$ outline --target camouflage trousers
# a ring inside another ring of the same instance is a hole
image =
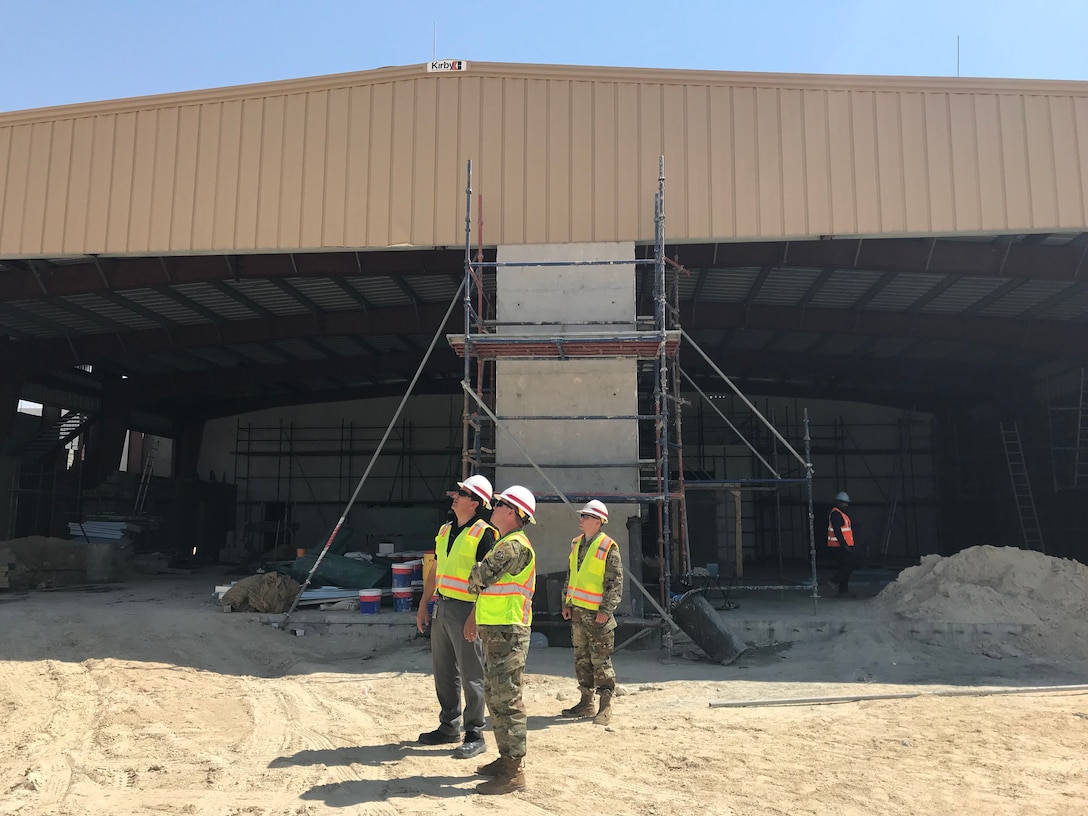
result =
[[[491,718],[497,749],[501,755],[514,759],[522,759],[526,753],[527,714],[523,699],[523,675],[529,644],[531,631],[529,627],[514,625],[495,626],[481,625],[478,629],[484,651],[484,696]]]
[[[602,689],[615,690],[616,678],[611,659],[614,649],[614,640],[616,624],[614,616],[609,616],[609,620],[603,624],[597,624],[595,619],[598,612],[577,607],[572,607],[572,643],[574,651],[576,676],[579,686],[588,689]]]

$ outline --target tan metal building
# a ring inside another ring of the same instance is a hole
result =
[[[797,239],[831,236],[939,235],[1084,230],[1088,224],[1088,83],[773,75],[471,63],[463,73],[429,73],[415,66],[244,87],[0,114],[0,257],[266,252],[462,245],[465,161],[474,161],[489,245],[649,240],[659,156],[666,156],[669,240],[679,242]]]
[[[464,273],[467,162],[473,166],[472,247],[488,259],[506,255],[546,257],[550,247],[622,244],[639,258],[651,251],[659,159],[665,157],[667,253],[676,263],[677,312],[686,332],[749,392],[792,401],[802,398],[881,405],[927,421],[925,516],[911,535],[926,553],[972,525],[1005,525],[1011,501],[992,480],[1005,465],[1000,451],[981,451],[1001,416],[1035,426],[1032,456],[1054,488],[1046,511],[1063,529],[1088,528],[1084,506],[1068,488],[1088,486],[1088,437],[1077,424],[1088,408],[1088,83],[968,79],[808,76],[470,63],[460,72],[430,72],[422,65],[257,85],[0,114],[0,440],[10,461],[28,462],[34,444],[14,416],[20,397],[71,412],[89,432],[88,484],[103,478],[117,465],[126,428],[173,438],[175,474],[196,474],[209,423],[282,406],[372,399],[402,394]],[[456,401],[463,366],[448,347],[432,356],[422,390]],[[689,461],[726,454],[710,411],[691,420],[700,442]],[[692,356],[684,370],[705,389],[715,378],[709,365]],[[816,468],[832,481],[844,475],[838,452]],[[645,314],[651,281],[635,276],[636,307]],[[1062,442],[1038,415],[1061,411]],[[903,439],[871,443],[872,450],[902,449]],[[238,439],[215,438],[219,451],[237,449]],[[53,442],[70,430],[44,429]],[[839,430],[827,447],[847,445]]]

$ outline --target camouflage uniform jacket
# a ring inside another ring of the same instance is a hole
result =
[[[505,574],[516,575],[527,567],[532,557],[531,551],[515,540],[509,540],[505,538],[500,539],[487,555],[472,568],[469,576],[468,591],[477,595],[485,588],[495,583]],[[528,627],[510,625],[496,628],[507,629],[505,628],[527,630]]]
[[[605,571],[603,578],[603,598],[598,611],[611,615],[621,602],[624,576],[618,542],[617,545],[610,548],[606,558]],[[578,547],[577,563],[581,566],[583,560],[586,556],[590,546],[604,531],[600,531],[592,540],[587,541],[585,535],[581,535]],[[570,586],[571,572],[568,560],[566,577],[564,586]],[[569,601],[565,601],[565,606],[573,606]]]

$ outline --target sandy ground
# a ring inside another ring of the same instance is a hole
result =
[[[219,613],[211,589],[224,578],[211,574],[147,579],[102,592],[66,591],[0,595],[0,814],[205,814],[212,815],[569,813],[636,814],[1072,814],[1088,812],[1088,695],[1077,693],[936,697],[770,707],[712,708],[711,702],[1088,682],[1088,661],[979,656],[886,635],[879,626],[823,644],[765,645],[726,667],[696,661],[683,648],[670,660],[659,650],[619,653],[616,662],[622,690],[609,728],[558,719],[557,712],[576,698],[571,651],[557,647],[531,650],[526,695],[530,717],[528,790],[499,798],[474,794],[476,763],[495,757],[494,749],[476,760],[455,760],[445,748],[415,745],[415,735],[438,724],[426,639],[410,639],[407,625],[391,640],[354,625],[346,635],[310,631],[300,638],[259,623],[259,615]]]

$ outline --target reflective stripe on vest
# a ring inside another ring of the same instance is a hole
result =
[[[475,565],[479,542],[491,527],[485,521],[477,520],[472,526],[464,529],[457,535],[452,547],[448,547],[448,539],[452,526],[451,522],[444,524],[435,538],[436,548],[436,589],[442,596],[474,603],[477,596],[468,592],[468,580],[471,569]]]
[[[616,545],[615,541],[602,533],[598,533],[595,546],[591,541],[581,565],[577,563],[579,545],[582,535],[573,539],[569,558],[570,580],[566,596],[573,606],[593,610],[599,609],[603,598],[604,578],[607,556],[611,547]]]
[[[841,530],[847,547],[850,548],[854,546],[854,543],[850,518],[846,513],[839,508],[833,508],[832,513],[837,512],[842,516]],[[827,546],[830,548],[836,548],[840,546],[840,542],[836,539],[834,528],[831,523],[831,516],[829,512],[829,518],[827,536]]]
[[[529,540],[522,531],[514,531],[496,542],[495,548],[507,540],[516,540],[530,552],[530,562],[522,571],[515,575],[505,574],[494,584],[483,589],[476,603],[476,621],[478,625],[531,625],[533,619],[532,610],[532,599],[535,588],[536,571],[535,562],[535,553]]]

